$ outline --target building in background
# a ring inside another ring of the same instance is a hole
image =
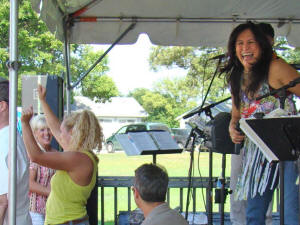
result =
[[[136,123],[141,122],[149,115],[140,104],[132,97],[112,97],[111,102],[101,103],[97,103],[86,97],[82,96],[74,96],[74,103],[71,107],[71,110],[87,109],[93,111],[99,120],[103,128],[103,131],[105,138],[109,137],[113,133],[117,131],[120,127],[132,123]]]

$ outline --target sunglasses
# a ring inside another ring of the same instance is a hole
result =
[[[4,98],[0,98],[0,102],[4,101],[8,103],[9,102],[8,99]]]
[[[136,190],[136,187],[135,186],[131,186],[132,193],[133,192],[137,191]]]

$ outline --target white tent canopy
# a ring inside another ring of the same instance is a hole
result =
[[[71,43],[94,44],[106,44],[113,43],[133,22],[137,22],[135,26],[118,44],[130,44],[135,43],[140,33],[147,33],[152,43],[159,45],[190,46],[225,46],[229,35],[233,27],[242,22],[249,20],[260,22],[268,22],[272,24],[275,30],[276,35],[286,36],[290,44],[294,46],[300,46],[300,4],[299,0],[181,0],[58,0],[54,1],[44,0],[31,0],[34,9],[39,12],[41,17],[46,23],[50,31],[55,33],[59,40],[64,40],[63,24],[64,18],[68,18],[71,25],[68,29],[69,33],[69,39]]]
[[[130,44],[135,43],[140,33],[147,33],[152,43],[159,45],[173,46],[225,46],[229,35],[233,27],[242,22],[249,20],[271,23],[275,29],[276,35],[286,36],[290,44],[294,46],[300,46],[300,0],[170,0],[31,0],[33,7],[46,23],[50,31],[55,34],[57,38],[65,42],[65,52],[69,52],[69,43],[96,44]],[[18,66],[17,47],[18,0],[10,0],[10,39],[9,43],[10,57],[9,63],[10,95],[10,127],[16,127],[17,85]],[[9,180],[10,184],[9,197],[10,201],[9,208],[9,224],[15,224],[16,202],[16,129],[10,129],[10,158],[11,172]],[[67,69],[68,86],[67,97],[68,106],[70,104],[70,75]],[[69,67],[69,53],[65,58],[67,68]],[[122,36],[129,27],[133,28],[124,36]]]

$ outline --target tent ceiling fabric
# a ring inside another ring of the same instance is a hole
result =
[[[79,0],[31,0],[34,9],[39,13],[41,17],[46,23],[50,31],[54,33],[60,40],[64,40],[63,31],[63,17],[75,14],[73,22],[73,26],[70,29],[70,43],[93,44],[111,44],[120,36],[133,21],[136,21],[136,25],[118,44],[134,44],[141,33],[147,33],[152,43],[159,45],[174,46],[226,46],[227,40],[231,31],[237,24],[249,20],[253,20],[259,22],[269,22],[273,25],[276,35],[286,36],[290,44],[294,46],[300,46],[300,0],[188,0]]]

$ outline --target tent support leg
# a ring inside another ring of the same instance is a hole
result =
[[[134,28],[136,24],[136,22],[134,22],[116,39],[113,43],[99,58],[83,75],[81,75],[79,79],[73,84],[71,84],[70,63],[70,50],[69,29],[69,21],[65,18],[64,25],[64,55],[66,71],[66,98],[67,114],[69,114],[71,110],[70,111],[71,93],[72,89],[76,87],[102,60],[110,51],[114,46],[120,42],[126,35],[126,34]]]

